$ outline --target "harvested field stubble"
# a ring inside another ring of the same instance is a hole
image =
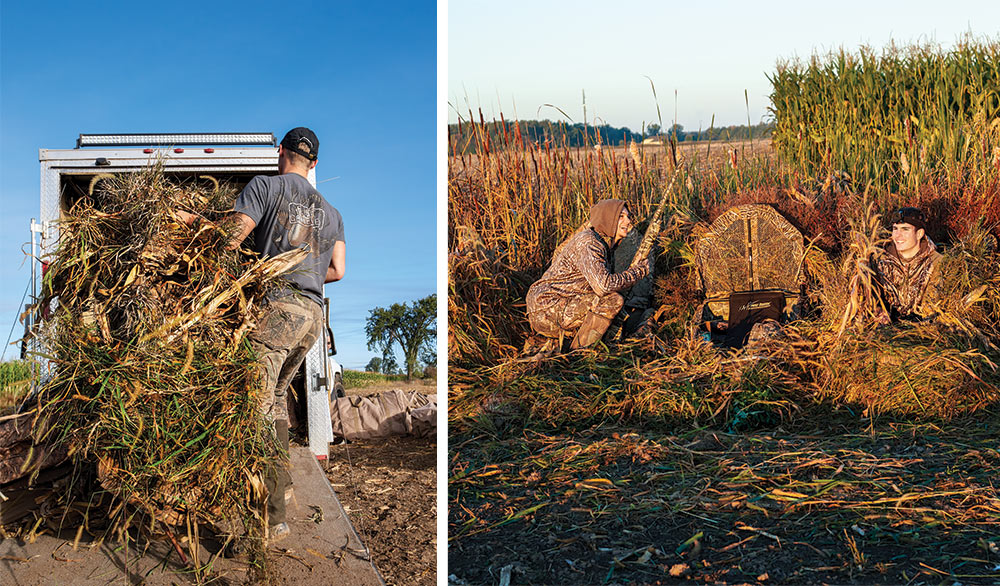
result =
[[[672,175],[668,150],[666,167],[644,166],[642,150],[624,160],[611,148],[597,152],[520,143],[515,125],[509,136],[449,160],[449,496],[450,572],[473,583],[494,582],[505,567],[520,582],[579,583],[672,583],[686,580],[885,583],[948,579],[971,583],[996,582],[999,501],[992,478],[1000,471],[1000,456],[990,442],[1000,417],[1000,255],[997,250],[1000,179],[995,175],[970,183],[946,164],[901,195],[872,179],[856,179],[836,168],[810,168],[808,174],[764,152],[738,159],[736,166],[700,166],[689,157],[670,196],[657,267],[657,302],[664,307],[650,338],[532,361],[518,356],[529,331],[523,302],[529,284],[540,277],[558,244],[585,222],[588,207],[602,198],[623,197],[643,219]],[[784,335],[740,351],[721,351],[690,337],[690,323],[699,301],[691,247],[710,221],[734,204],[765,203],[777,208],[805,237],[806,318],[782,328]],[[877,327],[871,319],[879,309],[867,261],[886,241],[883,214],[907,202],[929,209],[932,238],[943,247],[941,299],[934,322]]]
[[[129,543],[142,530],[187,534],[193,570],[204,571],[207,561],[197,559],[198,523],[234,530],[243,527],[259,536],[264,522],[259,513],[263,496],[262,471],[273,438],[258,413],[259,376],[246,333],[254,327],[254,316],[275,279],[299,260],[298,252],[260,261],[226,249],[231,237],[226,226],[203,221],[192,228],[177,221],[173,211],[181,209],[218,221],[232,206],[236,190],[211,180],[171,182],[158,168],[138,173],[103,177],[92,182],[92,195],[75,201],[60,222],[60,240],[44,282],[42,307],[57,299],[55,312],[35,334],[49,363],[49,376],[38,393],[33,432],[37,446],[67,445],[77,469],[74,479],[46,510],[61,511],[89,492],[90,509],[83,511],[85,528],[99,535],[103,530]]]
[[[965,429],[947,432],[929,424],[886,426],[874,434],[852,432],[856,418],[834,416],[821,428],[782,429],[771,435],[693,431],[677,436],[610,428],[580,428],[573,434],[533,432],[472,443],[451,456],[450,571],[473,583],[492,583],[503,566],[512,565],[520,583],[753,583],[760,575],[780,584],[856,583],[895,584],[916,580],[931,583],[958,579],[965,584],[993,584],[1000,579],[997,524],[1000,496],[993,480],[1000,471],[1000,454],[995,450],[993,426],[967,420]]]

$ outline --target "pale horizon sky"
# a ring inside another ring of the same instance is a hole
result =
[[[676,94],[677,121],[688,131],[710,126],[714,114],[716,127],[747,123],[748,110],[743,91],[748,92],[750,122],[755,124],[765,120],[771,87],[765,75],[773,72],[777,62],[841,49],[856,52],[863,44],[880,50],[893,41],[898,45],[929,42],[948,48],[967,32],[979,39],[1000,40],[1000,2],[957,0],[947,3],[920,1],[863,2],[852,0],[812,7],[809,3],[785,1],[656,2],[647,0],[610,3],[587,0],[571,3],[507,0],[501,3],[451,1],[448,6],[448,123],[481,108],[486,119],[545,119],[567,121],[556,106],[577,122],[583,122],[583,96],[585,92],[587,121],[640,131],[643,124],[658,123],[656,105],[658,101],[664,128],[674,123]],[[656,85],[655,101],[649,79]]]

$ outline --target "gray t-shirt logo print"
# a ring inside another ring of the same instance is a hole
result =
[[[288,235],[289,244],[293,246],[299,246],[309,240],[313,232],[313,228],[319,229],[323,227],[325,219],[325,213],[323,209],[290,202],[289,209],[289,223],[291,228]]]

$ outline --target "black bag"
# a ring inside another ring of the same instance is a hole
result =
[[[727,333],[722,343],[727,346],[736,347],[742,347],[746,343],[753,325],[767,319],[781,320],[785,302],[785,294],[779,290],[761,290],[759,291],[745,291],[732,293],[729,298],[729,315]]]

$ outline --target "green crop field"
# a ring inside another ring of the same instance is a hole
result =
[[[24,397],[30,386],[31,376],[31,363],[23,360],[0,362],[0,415],[9,413]]]
[[[349,370],[345,369],[343,377],[343,382],[346,389],[354,389],[361,388],[383,384],[389,382],[396,382],[405,381],[405,375],[390,375],[361,371]]]

